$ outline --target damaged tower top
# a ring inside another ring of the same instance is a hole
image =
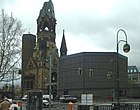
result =
[[[51,0],[47,1],[49,2],[44,2],[44,4],[41,10],[40,11],[37,21],[37,34],[42,31],[49,31],[54,33],[55,34],[56,19],[55,18],[54,8],[53,4]]]

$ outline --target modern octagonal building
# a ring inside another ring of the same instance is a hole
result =
[[[117,53],[115,52],[82,52],[74,54],[68,55],[67,54],[67,48],[64,33],[60,50],[59,66],[58,83],[58,94],[60,95],[67,94],[74,95],[78,97],[80,97],[82,93],[87,94],[92,94],[97,97],[105,97],[114,96],[115,98],[115,92],[117,88]],[[118,55],[119,75],[119,81],[120,91],[124,93],[125,96],[126,92],[126,91],[128,87],[128,78],[127,74],[128,66],[128,58],[120,54]]]

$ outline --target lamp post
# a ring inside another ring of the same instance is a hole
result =
[[[120,85],[119,72],[119,58],[118,60],[119,54],[119,43],[121,42],[125,42],[125,43],[123,47],[123,51],[126,53],[130,51],[130,46],[127,42],[127,36],[126,32],[122,29],[119,29],[117,32],[117,57],[116,61],[117,61],[116,67],[117,71],[116,69],[117,77],[117,81],[116,79],[117,83],[116,94],[117,92],[116,96],[117,100],[117,107],[118,107],[120,100],[119,94],[120,90]],[[121,32],[123,32],[125,36],[125,40],[118,40],[119,34],[119,32],[123,31]]]
[[[50,61],[49,74],[49,110],[51,110],[51,91],[52,93],[51,86],[51,78],[52,66],[52,56],[50,54]]]

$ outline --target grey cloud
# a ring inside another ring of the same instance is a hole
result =
[[[69,13],[63,13],[63,17],[58,15],[59,28],[58,31],[60,28],[64,28],[71,33],[76,37],[80,37],[79,34],[80,33],[85,35],[86,39],[92,40],[92,42],[97,44],[98,46],[103,48],[107,50],[116,51],[116,34],[119,29],[122,28],[125,30],[128,36],[128,42],[129,42],[131,46],[131,50],[129,54],[125,54],[125,55],[129,57],[129,65],[137,64],[136,65],[140,66],[139,60],[140,48],[139,50],[140,32],[140,8],[140,1],[136,0],[134,2],[126,0],[124,1],[122,3],[122,1],[115,7],[111,10],[112,13],[107,16],[102,16],[97,13],[88,13],[83,13],[81,12],[77,13],[73,12]],[[120,51],[123,54],[122,52]]]
[[[108,14],[104,15],[101,14],[96,12],[92,9],[86,12],[78,10],[70,11],[66,12],[65,9],[59,10],[55,10],[56,18],[57,22],[56,29],[57,36],[56,37],[60,39],[62,38],[62,30],[65,29],[67,33],[68,32],[77,37],[80,39],[80,37],[84,37],[90,41],[87,43],[92,43],[102,48],[106,51],[116,51],[116,34],[118,30],[118,29],[123,28],[126,32],[128,36],[128,40],[131,46],[131,50],[130,53],[124,55],[129,56],[129,60],[130,64],[136,64],[140,66],[139,60],[140,48],[139,50],[140,32],[140,5],[140,1],[138,0],[130,1],[132,0],[119,0],[118,4],[114,5]],[[26,18],[24,21],[25,17],[21,19],[26,26],[27,28],[32,27],[31,30],[35,31],[36,34],[36,19],[40,10],[35,10],[35,12],[37,16],[32,17],[33,19],[34,20]],[[2,0],[0,6],[8,6],[13,4],[17,1],[15,0]],[[38,7],[38,9],[42,7],[43,3],[42,5]],[[69,36],[66,35],[66,40]],[[120,53],[125,54],[121,52],[120,50]],[[56,3],[54,6],[57,5]],[[68,42],[70,42],[69,41],[65,41]],[[85,36],[81,36],[82,35],[83,35]]]
[[[12,5],[17,1],[15,0],[1,0],[0,3],[0,7],[3,8],[8,7],[6,6]]]

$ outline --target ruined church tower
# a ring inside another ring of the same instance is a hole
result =
[[[34,50],[26,65],[26,67],[22,76],[24,76],[22,83],[24,83],[23,89],[24,93],[22,94],[27,94],[28,90],[42,90],[44,94],[48,94],[49,92],[49,86],[51,82],[51,87],[52,93],[55,97],[57,94],[57,83],[58,65],[58,57],[59,57],[58,53],[58,49],[57,49],[55,40],[56,36],[55,29],[56,25],[56,21],[55,17],[54,8],[53,4],[51,0],[47,1],[49,2],[44,2],[42,9],[40,11],[39,15],[37,19],[37,41],[35,47],[34,45]],[[51,77],[51,81],[50,83],[50,79]],[[24,62],[23,60],[22,62]]]

